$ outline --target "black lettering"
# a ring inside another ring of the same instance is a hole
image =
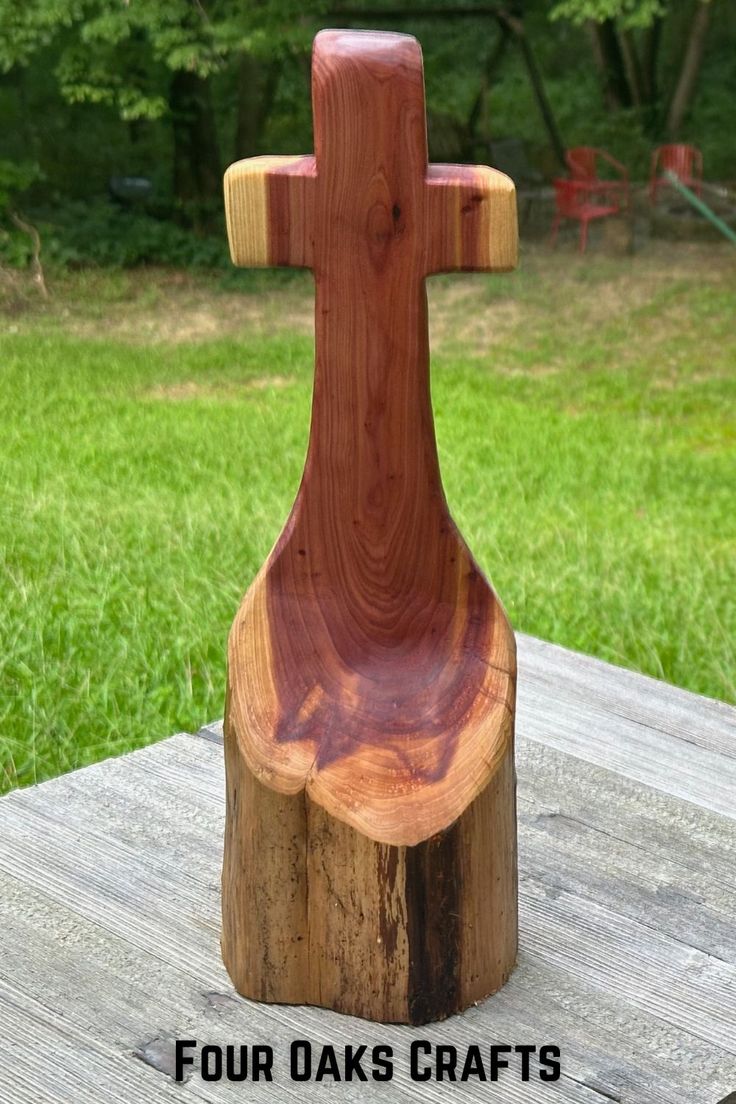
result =
[[[323,1080],[326,1075],[337,1081],[341,1081],[341,1076],[334,1049],[331,1045],[323,1046],[314,1080],[318,1082]]]
[[[548,1081],[555,1081],[559,1079],[561,1071],[561,1064],[559,1060],[561,1056],[560,1048],[553,1045],[541,1046],[539,1053],[539,1058],[540,1066],[545,1066],[547,1069],[540,1069],[539,1077],[543,1080]]]
[[[455,1069],[457,1064],[457,1048],[451,1045],[445,1045],[439,1044],[436,1048],[436,1080],[441,1081],[445,1079],[445,1073],[448,1080],[455,1081],[456,1077]]]
[[[200,1056],[201,1060],[201,1076],[204,1081],[219,1081],[222,1076],[222,1051],[219,1046],[207,1045],[202,1047]],[[210,1059],[215,1060],[210,1063]]]
[[[264,1080],[271,1082],[273,1079],[272,1073],[273,1061],[273,1048],[268,1045],[259,1045],[252,1048],[252,1081],[259,1081],[262,1074]]]
[[[428,1041],[422,1040],[414,1040],[411,1045],[410,1050],[410,1075],[412,1080],[417,1081],[426,1081],[430,1079],[431,1075],[431,1067],[426,1066],[420,1070],[417,1063],[420,1054],[431,1054],[432,1050],[432,1045]]]
[[[490,1080],[495,1082],[498,1078],[498,1070],[508,1068],[508,1061],[500,1055],[507,1054],[511,1053],[511,1046],[504,1044],[493,1044],[490,1049],[490,1063],[491,1067]]]
[[[468,1047],[467,1053],[460,1077],[461,1082],[468,1081],[472,1076],[481,1081],[487,1081],[487,1075],[483,1063],[480,1049],[478,1045],[473,1044]]]
[[[393,1056],[393,1049],[389,1046],[382,1045],[373,1047],[372,1052],[372,1062],[374,1066],[372,1073],[373,1079],[377,1081],[390,1081],[393,1077],[393,1064],[390,1060]]]
[[[188,1065],[193,1065],[193,1056],[184,1053],[185,1049],[197,1048],[197,1040],[188,1039],[180,1040],[175,1040],[175,1081],[179,1082],[184,1079],[183,1074],[184,1067]]]
[[[361,1060],[367,1048],[364,1044],[355,1049],[348,1044],[345,1048],[345,1056],[344,1079],[351,1082],[355,1074],[360,1081],[366,1081],[367,1077],[361,1065]]]
[[[308,1081],[311,1077],[311,1042],[303,1040],[296,1040],[291,1043],[290,1050],[290,1075],[292,1080],[297,1081]]]
[[[522,1055],[521,1072],[521,1080],[527,1083],[530,1079],[530,1056],[536,1052],[536,1046],[526,1044],[515,1046],[515,1052]]]
[[[237,1048],[239,1061],[236,1064],[236,1048],[232,1045],[227,1045],[225,1051],[226,1064],[225,1069],[226,1077],[228,1081],[242,1081],[247,1079],[248,1073],[248,1050],[247,1046],[242,1045]]]

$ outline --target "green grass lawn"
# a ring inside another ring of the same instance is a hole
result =
[[[223,712],[225,638],[240,596],[271,547],[296,491],[306,443],[312,370],[309,279],[245,281],[243,290],[173,273],[77,275],[58,281],[50,306],[7,302],[0,339],[0,474],[4,491],[0,503],[0,787],[28,783],[182,730],[192,730]],[[443,278],[432,285],[433,399],[447,499],[473,551],[491,577],[516,628],[721,698],[736,699],[736,283],[733,251],[679,247],[648,257],[617,259],[531,252],[513,277]]]

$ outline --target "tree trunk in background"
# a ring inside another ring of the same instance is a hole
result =
[[[633,105],[638,107],[643,103],[641,66],[637,49],[637,45],[632,32],[629,28],[620,28],[619,33],[619,41],[624,67]]]
[[[609,19],[599,23],[593,21],[589,24],[593,45],[593,51],[603,88],[604,100],[610,111],[632,106],[633,99],[627,76],[626,68],[614,20]]]
[[[657,68],[659,49],[661,42],[663,21],[661,17],[656,17],[650,25],[643,31],[641,56],[642,56],[641,72],[642,78],[642,89],[644,98],[648,104],[655,105],[658,98],[658,87]]]
[[[519,37],[519,43],[523,58],[526,65],[534,94],[554,152],[561,167],[566,169],[565,146],[561,136],[549,101],[547,97],[542,78],[536,59],[526,34],[522,33]]]
[[[467,136],[465,157],[469,160],[477,157],[479,148],[486,157],[491,136],[488,107],[489,91],[490,87],[506,51],[509,35],[507,27],[502,25],[495,43],[490,51],[482,73],[479,89],[469,112],[466,128]]]
[[[191,226],[198,232],[203,232],[217,224],[221,219],[222,199],[221,167],[214,114],[211,102],[209,83],[194,72],[180,70],[173,74],[169,92],[173,137],[173,186],[177,220]]]
[[[695,7],[678,80],[671,101],[666,126],[668,137],[677,138],[684,118],[691,104],[704,50],[710,19],[713,0],[697,0]]]
[[[494,13],[501,24],[506,27],[516,37],[529,78],[534,96],[548,134],[552,148],[561,167],[566,171],[565,148],[552,108],[547,96],[541,72],[538,66],[534,52],[528,39],[522,17],[500,10]]]
[[[234,151],[234,160],[255,155],[261,152],[260,143],[263,130],[272,108],[281,72],[281,63],[276,61],[263,61],[245,53],[241,58],[238,69],[237,84],[237,108]]]

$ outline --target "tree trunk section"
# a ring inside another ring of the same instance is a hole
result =
[[[602,84],[604,100],[610,111],[632,106],[632,95],[628,82],[624,60],[614,21],[609,19],[601,22],[591,22],[589,26],[593,47],[593,51]]]
[[[256,155],[261,152],[261,138],[264,126],[269,117],[278,85],[281,69],[280,63],[275,61],[265,62],[247,53],[242,55],[238,68],[237,87],[237,108],[234,157],[235,160]]]
[[[678,80],[671,101],[666,126],[668,137],[673,138],[678,136],[685,116],[691,104],[704,51],[711,15],[712,1],[697,0]]]
[[[633,105],[639,107],[642,103],[642,80],[641,65],[634,36],[629,28],[622,28],[619,33],[619,38],[622,58]]]
[[[173,138],[173,187],[178,221],[191,226],[198,231],[205,231],[218,223],[222,205],[221,167],[215,121],[208,82],[195,73],[179,70],[174,73],[170,87],[170,104]]]
[[[499,18],[516,37],[530,81],[533,93],[554,152],[561,168],[566,169],[565,147],[550,103],[548,99],[541,72],[521,18],[505,13],[500,13]]]
[[[662,29],[663,21],[661,17],[657,17],[643,33],[642,46],[642,67],[641,65],[643,94],[647,103],[653,107],[655,106],[658,98],[658,78],[657,67],[662,35]]]

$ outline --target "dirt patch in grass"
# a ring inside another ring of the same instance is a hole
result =
[[[540,346],[546,350],[540,362],[513,366],[514,371],[534,374],[554,367],[554,333],[573,329],[578,335],[596,337],[603,326],[622,323],[630,327],[633,335],[647,328],[677,328],[688,294],[704,284],[722,286],[736,279],[735,256],[732,247],[684,243],[658,243],[633,256],[617,257],[593,251],[583,256],[563,247],[553,251],[543,245],[523,245],[518,272],[501,275],[451,275],[428,281],[432,350],[483,359],[503,345]],[[223,285],[223,275],[153,269],[125,271],[85,271],[49,277],[52,297],[46,304],[28,289],[21,304],[16,293],[0,286],[0,311],[8,320],[8,332],[37,330],[39,324],[82,338],[116,340],[136,345],[199,344],[219,338],[265,337],[282,332],[308,335],[313,332],[314,284],[309,274],[297,274],[287,281],[274,274],[256,274],[253,285],[238,291]]]
[[[276,375],[265,377],[260,377],[241,381],[209,383],[193,380],[178,381],[170,384],[159,384],[143,392],[142,398],[172,402],[196,400],[206,398],[236,398],[244,393],[286,388],[295,382],[294,377]]]

